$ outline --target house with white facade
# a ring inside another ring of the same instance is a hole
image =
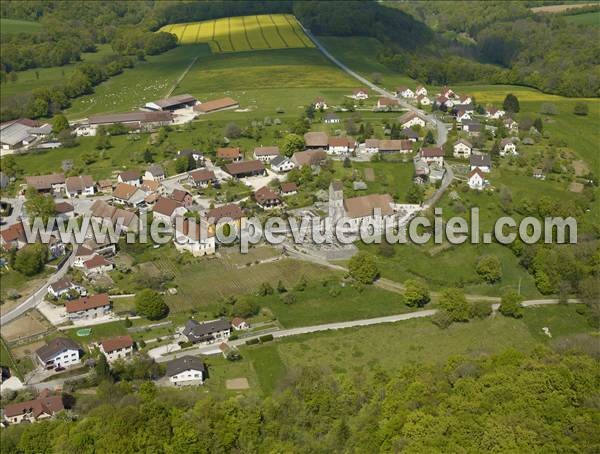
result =
[[[329,137],[328,144],[327,153],[334,155],[341,155],[351,153],[354,149],[354,141],[347,137]]]
[[[185,219],[182,217],[175,218],[175,233],[174,244],[176,249],[181,252],[188,252],[197,257],[215,254],[216,248],[216,242],[214,230],[209,227],[208,222],[204,219],[200,219],[200,222],[194,222],[189,219]]]
[[[364,89],[360,88],[362,89],[355,89],[354,88],[353,93],[350,97],[353,99],[358,100],[365,100],[369,98],[368,89]]]
[[[186,355],[168,362],[166,365],[166,375],[173,386],[183,386],[202,385],[207,377],[207,368],[200,358],[193,356]]]
[[[505,111],[498,109],[494,107],[490,107],[488,108],[487,108],[485,113],[485,117],[489,119],[499,119],[505,116]]]
[[[419,112],[410,111],[400,117],[399,122],[403,129],[406,128],[410,128],[416,125],[422,127],[426,126],[427,121]]]
[[[259,147],[255,147],[253,155],[254,159],[260,161],[269,163],[276,157],[280,156],[280,151],[278,146],[263,146]]]
[[[426,163],[430,165],[434,163],[442,168],[444,161],[444,150],[440,147],[423,147],[420,152],[420,156]]]
[[[509,138],[504,138],[500,143],[500,148],[499,152],[500,156],[514,155],[518,154],[516,146],[514,142]]]
[[[398,87],[395,92],[395,96],[410,99],[415,98],[415,92],[409,88],[404,86],[400,87]]]
[[[125,171],[120,173],[117,177],[117,183],[125,183],[137,187],[139,187],[141,183],[141,176],[139,172],[134,170],[129,171]]]
[[[317,110],[326,110],[328,109],[328,105],[324,98],[320,97],[316,97],[313,103],[314,108]]]
[[[142,180],[148,180],[155,181],[159,182],[164,180],[166,175],[163,167],[157,164],[153,164],[146,170]]]
[[[118,360],[125,359],[133,355],[134,340],[128,335],[123,335],[104,340],[100,343],[99,350],[105,355],[107,362],[112,363]]]
[[[323,120],[325,124],[339,124],[341,121],[340,117],[336,114],[330,112],[325,115]]]
[[[459,109],[456,114],[456,118],[457,122],[461,123],[465,120],[470,120],[473,118],[472,117],[467,111],[463,109]]]
[[[67,316],[70,320],[93,319],[105,316],[111,313],[111,303],[108,294],[104,293],[83,297],[65,303],[65,307]]]
[[[379,139],[366,139],[364,145],[363,143],[362,149],[364,152],[372,154],[380,152],[379,151],[379,143],[380,143]]]
[[[468,184],[471,189],[480,190],[484,189],[486,182],[485,173],[477,167],[471,171],[468,175]]]
[[[415,94],[418,96],[425,96],[425,98],[428,94],[428,92],[427,90],[423,85],[419,85],[416,87]]]
[[[57,298],[61,298],[63,295],[67,295],[73,290],[79,293],[85,292],[85,289],[75,284],[67,277],[63,277],[48,286],[47,290],[50,295]]]
[[[424,95],[418,95],[416,98],[417,103],[423,106],[430,106],[432,103],[431,99],[428,96]]]
[[[95,191],[95,184],[93,178],[89,175],[80,175],[82,176],[67,177],[65,181],[66,193],[67,197],[72,198],[79,196],[90,196],[94,195]]]
[[[464,139],[460,139],[453,145],[453,156],[456,158],[468,158],[471,154],[473,146],[470,142]]]
[[[22,402],[8,404],[4,407],[3,414],[3,422],[7,425],[26,423],[30,424],[39,421],[50,419],[65,408],[62,396],[59,394],[53,396],[48,389],[43,389],[36,399]]]
[[[64,337],[58,337],[49,341],[43,346],[36,350],[35,354],[38,361],[44,369],[53,369],[59,367],[65,368],[80,363],[80,353],[82,350],[80,346],[71,339]]]
[[[275,158],[271,161],[271,170],[277,173],[283,173],[288,172],[295,168],[295,164],[288,158],[284,156],[280,155]]]
[[[159,219],[165,222],[165,224],[170,225],[172,224],[174,218],[178,216],[183,216],[187,212],[187,208],[180,203],[170,198],[160,197],[156,202],[153,208],[153,213],[154,219]]]

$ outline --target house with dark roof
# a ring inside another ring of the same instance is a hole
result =
[[[198,169],[189,173],[189,180],[192,185],[198,188],[206,188],[210,185],[214,186],[218,185],[218,181],[215,175],[214,171],[205,169]]]
[[[295,152],[290,160],[298,167],[311,166],[318,166],[324,163],[327,159],[327,155],[324,149],[313,149],[309,150]]]
[[[256,191],[254,194],[254,197],[258,205],[262,208],[266,210],[273,209],[278,207],[282,205],[282,201],[278,194],[266,186],[264,186]]]
[[[83,262],[83,271],[86,276],[89,276],[103,274],[113,270],[115,266],[101,255],[94,254],[91,258]]]
[[[434,163],[439,166],[443,166],[444,160],[444,150],[440,147],[423,147],[420,152],[420,157],[426,162],[430,165]]]
[[[57,298],[61,297],[68,294],[72,290],[76,290],[82,288],[74,284],[68,277],[64,277],[49,285],[47,289],[49,294]]]
[[[111,303],[108,294],[104,293],[83,297],[65,303],[65,307],[67,316],[70,320],[93,319],[108,315],[111,311]]]
[[[295,168],[295,164],[290,159],[285,156],[280,155],[276,157],[271,161],[271,170],[278,173],[283,173],[288,172]]]
[[[411,142],[415,142],[419,140],[420,136],[419,135],[416,131],[411,128],[403,128],[400,133],[400,137],[403,137],[411,141]]]
[[[198,100],[189,94],[182,94],[162,99],[155,101],[146,103],[145,106],[148,109],[156,111],[172,111],[188,107],[192,107],[197,104]]]
[[[170,383],[174,386],[180,386],[201,385],[207,377],[207,368],[201,359],[194,356],[187,355],[175,359],[166,363],[166,374],[169,378]]]
[[[118,174],[117,179],[118,183],[125,183],[136,187],[140,186],[141,178],[140,172],[135,170],[127,170],[129,171],[124,171]]]
[[[298,187],[296,183],[292,182],[283,182],[282,184],[281,182],[280,192],[282,196],[288,196],[296,194],[298,191]]]
[[[187,191],[178,189],[174,189],[168,197],[179,203],[183,206],[187,208],[193,205],[193,198],[191,194]]]
[[[486,173],[490,172],[491,168],[491,158],[489,154],[485,153],[475,153],[470,155],[470,169],[472,172],[475,168],[479,168],[482,171]]]
[[[146,171],[143,177],[144,180],[150,180],[159,182],[165,180],[165,172],[162,166],[157,164],[152,164]]]
[[[35,354],[38,361],[45,369],[53,369],[57,367],[68,367],[80,363],[80,354],[82,350],[79,344],[68,338],[64,337],[58,337],[49,341],[43,346],[36,350]]]
[[[235,162],[225,165],[225,171],[233,177],[238,179],[243,178],[255,176],[264,176],[266,172],[265,168],[262,162],[257,160],[253,160],[249,161]]]
[[[49,192],[53,191],[56,192],[60,190],[65,184],[65,176],[61,172],[56,174],[43,175],[35,176],[26,176],[25,179],[27,185],[34,188],[39,192]]]
[[[183,335],[187,338],[189,342],[196,343],[212,343],[218,341],[220,342],[228,339],[231,333],[231,325],[229,320],[224,318],[201,323],[191,319],[186,322],[183,332]]]

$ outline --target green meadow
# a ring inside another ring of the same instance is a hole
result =
[[[35,33],[41,31],[43,27],[40,23],[32,21],[27,21],[14,19],[2,18],[0,20],[0,34],[32,33]]]
[[[401,367],[410,364],[439,364],[454,356],[472,358],[490,355],[510,349],[528,352],[537,347],[545,345],[551,346],[565,338],[578,334],[592,332],[584,317],[576,312],[576,306],[526,308],[523,319],[506,318],[498,314],[486,319],[454,324],[443,331],[427,319],[415,319],[395,323],[308,334],[281,339],[270,344],[241,348],[242,357],[252,360],[263,394],[269,395],[276,390],[288,374],[298,373],[301,368],[308,367],[330,370],[335,373],[373,374],[384,371],[392,374]],[[542,327],[547,327],[552,337],[543,334]]]
[[[581,25],[593,25],[600,26],[600,11],[594,11],[590,12],[581,14],[568,15],[563,18],[570,23]]]

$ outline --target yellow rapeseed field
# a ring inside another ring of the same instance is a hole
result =
[[[170,24],[165,26],[160,30],[175,34],[181,44],[208,43],[214,53],[229,52],[242,52],[256,50],[315,47],[312,41],[307,37],[302,28],[294,16],[285,14],[242,16],[179,24]]]

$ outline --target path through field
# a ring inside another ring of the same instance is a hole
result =
[[[195,56],[190,63],[178,78],[165,95],[165,98],[169,98],[173,92],[179,85],[181,82],[185,77],[196,62],[199,56]]]

